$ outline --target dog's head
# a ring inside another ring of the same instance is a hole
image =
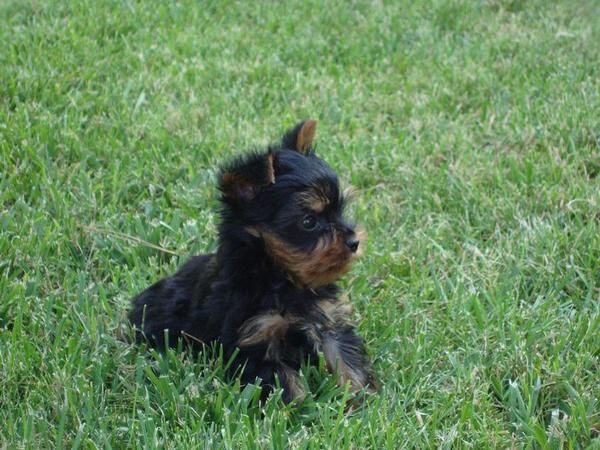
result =
[[[223,170],[220,177],[221,200],[223,204],[224,221],[256,239],[261,239],[268,254],[289,276],[294,283],[300,286],[313,288],[332,283],[345,273],[358,253],[361,242],[355,227],[344,219],[344,198],[340,190],[338,178],[334,171],[314,153],[313,141],[316,129],[316,120],[307,120],[298,124],[284,135],[281,143],[265,152],[252,154],[238,160]]]

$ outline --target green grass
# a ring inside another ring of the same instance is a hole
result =
[[[0,11],[0,448],[500,448],[600,448],[600,4],[594,0],[551,1],[531,0],[328,2],[181,2],[1,0]],[[344,280],[383,384],[382,392],[353,413],[346,413],[345,395],[323,371],[307,368],[303,375],[314,393],[303,406],[285,407],[274,396],[264,407],[256,404],[257,387],[241,388],[223,376],[224,360],[186,358],[175,352],[161,356],[128,344],[125,315],[130,297],[161,276],[171,273],[189,255],[214,249],[217,219],[215,184],[218,164],[245,149],[275,139],[285,128],[306,117],[319,118],[318,151],[359,192],[352,211],[370,233],[367,253]],[[171,250],[180,258],[124,237],[134,237]]]

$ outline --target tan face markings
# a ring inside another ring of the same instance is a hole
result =
[[[253,317],[242,324],[239,330],[240,336],[238,344],[240,348],[270,341],[283,337],[288,329],[289,323],[282,315],[277,312],[268,312]]]
[[[267,250],[275,261],[285,268],[294,283],[300,286],[314,288],[334,282],[349,270],[350,264],[355,255],[348,250],[340,233],[335,233],[333,238],[326,236],[321,237],[312,251],[304,252],[294,248],[280,238],[270,233],[264,233],[263,237]]]
[[[299,200],[300,206],[309,209],[318,214],[323,212],[327,207],[331,203],[329,198],[322,190],[314,188],[316,189],[310,189],[304,192],[297,194]]]

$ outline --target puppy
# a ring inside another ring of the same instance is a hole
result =
[[[241,157],[225,167],[219,177],[221,212],[218,247],[215,253],[192,257],[177,273],[156,283],[135,297],[128,317],[136,330],[136,338],[160,349],[177,345],[181,338],[196,351],[202,351],[205,345],[216,342],[222,346],[226,358],[233,357],[232,372],[241,373],[242,384],[261,382],[263,400],[279,382],[285,403],[305,397],[298,372],[303,362],[315,363],[321,354],[340,385],[348,383],[353,392],[366,388],[376,391],[376,382],[363,342],[351,320],[351,306],[335,284],[357,257],[361,242],[355,227],[343,218],[344,200],[336,173],[314,153],[313,142],[317,121],[305,120],[287,132],[279,144]]]

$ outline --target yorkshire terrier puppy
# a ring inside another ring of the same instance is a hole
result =
[[[375,390],[376,384],[363,342],[351,320],[351,307],[334,283],[349,269],[361,245],[358,233],[343,217],[344,201],[336,174],[324,161],[316,156],[313,149],[316,121],[306,119],[287,132],[280,143],[262,152],[252,153],[238,159],[221,171],[219,181],[221,212],[217,253],[193,257],[175,274],[156,283],[134,298],[129,318],[136,330],[136,338],[160,349],[176,345],[182,339],[195,350],[201,351],[205,344],[216,342],[222,346],[226,358],[234,357],[232,370],[241,372],[241,383],[261,382],[263,400],[279,381],[284,401],[301,400],[305,395],[297,374],[303,362],[315,363],[321,354],[340,385],[348,383],[353,393],[365,388]]]

